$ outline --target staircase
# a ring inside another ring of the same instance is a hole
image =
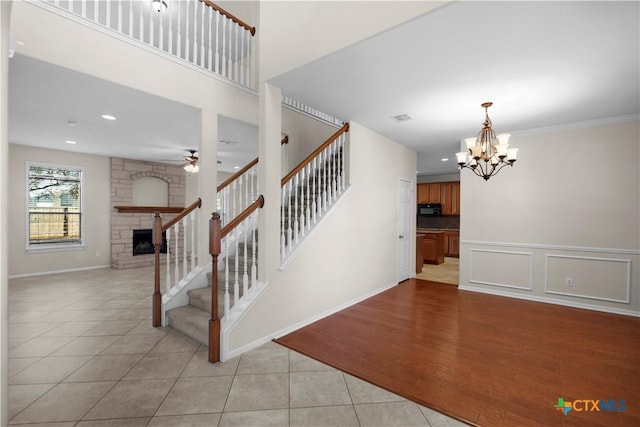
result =
[[[168,310],[166,314],[168,325],[206,346],[209,339],[209,321],[211,317],[212,290],[211,285],[211,272],[207,273],[208,281],[207,287],[188,290],[189,304],[184,306]],[[227,283],[224,268],[217,271],[219,287],[218,292],[218,313],[225,313],[225,288],[228,288],[231,308],[242,297],[244,291],[241,283],[244,272],[244,241],[238,245],[240,255],[229,255],[228,260],[229,265],[228,276],[228,287],[224,285]],[[236,279],[236,272],[239,281],[238,292],[238,299],[234,298],[236,294],[233,284]],[[247,253],[252,254],[254,247],[253,242],[246,242]],[[220,264],[225,265],[224,258]],[[239,263],[236,270],[236,259]],[[250,258],[246,263],[250,266]],[[255,245],[257,249],[257,238]]]

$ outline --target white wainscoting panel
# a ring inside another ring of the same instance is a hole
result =
[[[479,284],[526,290],[531,292],[533,284],[533,253],[498,250],[476,249],[470,249],[469,274],[469,282]]]
[[[545,293],[629,304],[631,288],[631,259],[624,259],[546,254],[545,261]],[[572,281],[568,286],[567,281]]]

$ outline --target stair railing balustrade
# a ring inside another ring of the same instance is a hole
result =
[[[238,215],[257,199],[258,185],[257,179],[258,169],[258,158],[255,159],[239,170],[217,187],[217,191],[218,205],[220,209],[221,223],[223,227]]]
[[[288,174],[281,181],[281,241],[280,248],[282,261],[287,259],[312,228],[323,216],[346,188],[345,160],[344,153],[346,138],[346,133],[349,129],[348,123],[343,126]]]
[[[35,4],[56,12],[64,11],[97,25],[99,28],[109,30],[157,49],[228,79],[244,87],[253,88],[254,84],[252,37],[256,29],[208,0],[166,1],[166,8],[157,11],[153,9],[151,1],[126,0],[45,0],[39,1],[29,0]]]
[[[165,264],[165,294],[170,294],[175,287],[182,281],[189,279],[189,275],[195,270],[197,261],[196,251],[197,227],[197,210],[201,205],[200,198],[179,213],[176,217],[163,224],[162,218],[158,212],[155,213],[152,232],[155,258],[154,275],[153,311],[152,322],[154,327],[161,326],[162,315],[161,310],[162,304],[161,281],[161,275],[160,271],[161,265],[160,253],[164,242],[166,249]],[[167,236],[164,240],[163,235]]]
[[[223,284],[224,288],[224,306],[222,315],[229,321],[242,310],[243,304],[256,289],[257,283],[257,237],[258,211],[264,204],[264,198],[261,194],[257,199],[226,225],[222,227],[221,215],[217,212],[213,213],[209,223],[209,251],[212,258],[212,280],[211,317],[209,323],[209,362],[214,363],[220,361],[220,322],[221,316],[218,310],[219,273],[224,276]],[[222,269],[219,268],[219,256],[222,256]],[[230,299],[233,294],[233,305]]]

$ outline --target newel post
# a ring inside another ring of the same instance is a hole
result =
[[[212,282],[211,317],[209,323],[209,354],[208,358],[210,363],[215,363],[220,361],[220,322],[218,310],[218,256],[221,251],[221,226],[220,215],[218,212],[214,212],[209,222],[209,252],[212,257]]]
[[[155,259],[154,270],[154,290],[152,304],[153,302],[152,315],[152,323],[154,327],[161,326],[161,301],[162,297],[160,291],[160,252],[163,239],[162,238],[162,219],[159,213],[156,212],[154,216],[152,237],[154,246],[154,255]]]

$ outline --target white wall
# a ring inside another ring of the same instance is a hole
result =
[[[639,255],[640,251],[640,180],[638,169],[640,132],[638,121],[600,125],[511,137],[512,145],[520,149],[517,163],[486,182],[465,170],[461,174],[460,284],[463,288],[617,312],[640,315]],[[574,278],[574,286],[566,286],[566,278]]]
[[[9,276],[15,276],[87,268],[109,266],[111,249],[110,238],[110,202],[111,190],[110,186],[111,168],[110,158],[106,157],[88,155],[56,150],[51,150],[14,144],[10,144],[9,149],[10,164],[9,169],[9,179],[12,184],[9,190],[9,226],[7,234],[10,248],[9,259]],[[84,223],[83,234],[84,246],[81,250],[43,252],[37,251],[26,252],[27,216],[27,198],[26,165],[27,161],[82,167],[84,171],[83,204],[83,219]]]
[[[286,148],[287,152],[286,159],[288,163],[284,165],[285,174],[289,172],[339,129],[288,108],[282,107],[282,133],[289,135],[289,142]]]
[[[274,337],[291,328],[305,323],[324,313],[397,283],[397,220],[398,180],[403,179],[415,183],[416,153],[355,123],[351,123],[348,146],[350,165],[351,186],[333,208],[301,245],[295,257],[284,270],[267,271],[269,287],[232,333],[229,347],[233,350],[260,340]],[[280,309],[285,304],[288,310]]]

